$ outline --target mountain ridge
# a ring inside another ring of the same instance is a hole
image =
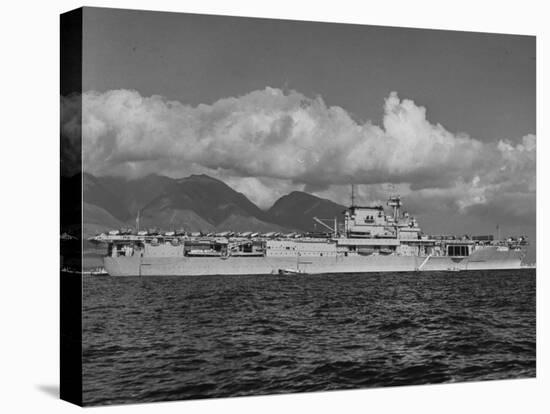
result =
[[[188,231],[252,231],[265,232],[272,231],[283,232],[316,230],[312,217],[331,218],[341,215],[345,207],[326,199],[301,191],[294,191],[279,198],[266,210],[261,209],[242,193],[235,190],[221,180],[204,174],[196,174],[176,179],[160,175],[152,174],[140,178],[130,179],[112,176],[96,176],[86,173],[68,178],[74,180],[83,179],[83,200],[86,206],[83,216],[83,229],[105,229],[111,225],[119,223],[128,227],[135,227],[139,210],[141,228],[158,228],[162,230],[172,230],[183,228]],[[85,234],[86,238],[94,234]]]
[[[317,217],[323,219],[329,219],[336,218],[341,222],[343,218],[343,214],[345,207],[327,199],[321,198],[305,192],[299,191],[294,191],[279,198],[268,211],[274,218],[276,222],[290,224],[302,231],[310,231],[315,229],[315,224],[312,217]]]

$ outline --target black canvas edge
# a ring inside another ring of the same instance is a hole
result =
[[[81,132],[71,138],[73,145],[68,145],[69,140],[63,136],[63,131],[60,126],[60,236],[70,228],[71,239],[61,238],[60,247],[60,399],[83,406],[82,361],[82,201],[82,173]],[[82,76],[82,49],[83,9],[79,8],[60,15],[60,122],[63,118],[65,107],[62,101],[65,97],[73,96],[77,107],[75,112],[81,116]]]

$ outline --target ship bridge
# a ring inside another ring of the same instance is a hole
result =
[[[419,239],[421,231],[415,219],[406,212],[401,212],[402,203],[399,196],[391,196],[386,204],[393,210],[391,215],[386,215],[383,207],[379,205],[371,206],[359,206],[353,205],[345,211],[345,233],[346,237],[357,238],[396,238],[408,240],[412,240]]]

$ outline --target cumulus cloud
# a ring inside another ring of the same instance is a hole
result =
[[[293,189],[306,189],[345,204],[349,200],[347,185],[353,182],[365,185],[361,196],[372,201],[383,199],[384,186],[394,182],[404,194],[415,200],[434,200],[463,213],[475,210],[474,206],[487,205],[501,199],[518,206],[518,211],[524,212],[535,191],[535,135],[529,134],[513,142],[503,140],[488,144],[464,134],[451,133],[440,124],[429,122],[425,108],[408,99],[401,99],[395,91],[385,99],[383,120],[380,126],[369,122],[357,122],[341,107],[327,105],[321,97],[308,97],[296,91],[286,92],[270,87],[238,97],[223,98],[210,105],[190,106],[158,96],[145,97],[133,90],[113,90],[102,93],[90,91],[82,95],[82,124],[83,164],[86,171],[98,175],[138,176],[153,173],[179,177],[198,172],[203,172],[221,178],[262,206],[267,206],[279,196]],[[66,110],[62,128],[68,133],[80,123],[75,121],[76,113]]]
[[[117,90],[104,93],[88,92],[83,97],[84,165],[91,173],[136,175],[152,172],[164,172],[174,175],[192,163],[208,168],[227,170],[230,174],[248,177],[270,177],[317,185],[339,184],[352,181],[369,183],[387,180],[398,182],[413,177],[418,182],[436,179],[442,184],[468,170],[476,161],[482,146],[480,142],[465,136],[454,135],[438,124],[433,126],[426,118],[426,109],[409,100],[400,100],[395,91],[386,99],[383,128],[368,122],[360,124],[354,121],[344,109],[334,106],[327,106],[321,98],[309,98],[295,91],[285,94],[279,89],[267,88],[236,98],[224,98],[210,105],[187,106],[179,102],[165,100],[161,96],[142,97],[137,91]]]
[[[245,177],[223,176],[222,180],[235,190],[244,194],[253,202],[261,208],[267,209],[273,205],[274,201],[291,192],[297,190],[301,191],[306,190],[305,186],[295,183],[290,180],[284,180],[262,177]]]

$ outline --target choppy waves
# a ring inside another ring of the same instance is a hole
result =
[[[84,400],[87,405],[265,394],[496,379],[534,377],[536,363],[535,270],[511,271],[300,276],[245,276],[112,278],[108,277],[86,277],[84,283]]]

